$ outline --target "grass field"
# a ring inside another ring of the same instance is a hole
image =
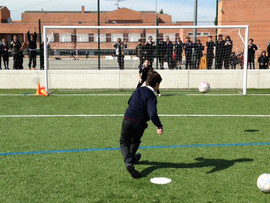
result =
[[[16,90],[10,91],[0,90],[0,160],[1,165],[0,176],[0,202],[246,202],[270,202],[270,195],[259,191],[256,185],[257,177],[263,173],[269,173],[270,136],[269,117],[255,117],[251,115],[270,115],[270,96],[241,96],[237,95],[211,96],[190,96],[173,92],[162,92],[163,96],[158,98],[158,108],[161,120],[164,126],[164,134],[160,136],[156,134],[156,127],[150,122],[143,138],[140,151],[142,158],[140,163],[135,167],[142,173],[143,178],[136,180],[132,179],[125,168],[119,148],[119,143],[122,115],[125,111],[130,92],[91,92],[98,95],[78,96],[66,91],[64,96],[37,97],[33,96],[1,96],[1,94],[17,94],[25,95],[34,91],[24,90]],[[155,185],[149,182],[152,177],[167,177],[173,179],[169,185]],[[47,115],[39,117],[23,117],[22,115]],[[106,96],[105,94],[123,93],[122,95]],[[238,116],[234,117],[229,115],[250,115],[246,117]],[[20,117],[8,117],[11,115],[21,115]],[[217,115],[209,118],[205,115]],[[61,117],[51,117],[57,114]],[[71,115],[66,117],[59,115]],[[190,117],[184,116],[201,115]]]

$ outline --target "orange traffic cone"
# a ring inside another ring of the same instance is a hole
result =
[[[40,87],[40,83],[38,83],[38,85],[37,90],[35,95],[42,96],[48,96],[48,93],[46,92],[45,87]]]

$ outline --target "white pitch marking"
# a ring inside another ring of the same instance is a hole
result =
[[[121,114],[80,114],[76,115],[0,115],[0,118],[44,118],[63,117],[122,117],[125,115]],[[225,115],[219,114],[221,115],[207,114],[161,114],[158,116],[163,117],[253,117],[270,118],[270,115]]]

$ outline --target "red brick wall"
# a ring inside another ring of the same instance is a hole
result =
[[[267,44],[270,40],[270,21],[268,16],[270,12],[270,0],[262,0],[258,1],[250,0],[222,0],[219,4],[219,25],[249,25],[249,38],[254,38],[254,43],[258,45],[261,49],[256,53],[258,54],[261,50],[266,50]]]

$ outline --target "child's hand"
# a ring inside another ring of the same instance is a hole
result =
[[[161,128],[159,129],[157,129],[157,134],[159,135],[163,134],[163,129]]]

